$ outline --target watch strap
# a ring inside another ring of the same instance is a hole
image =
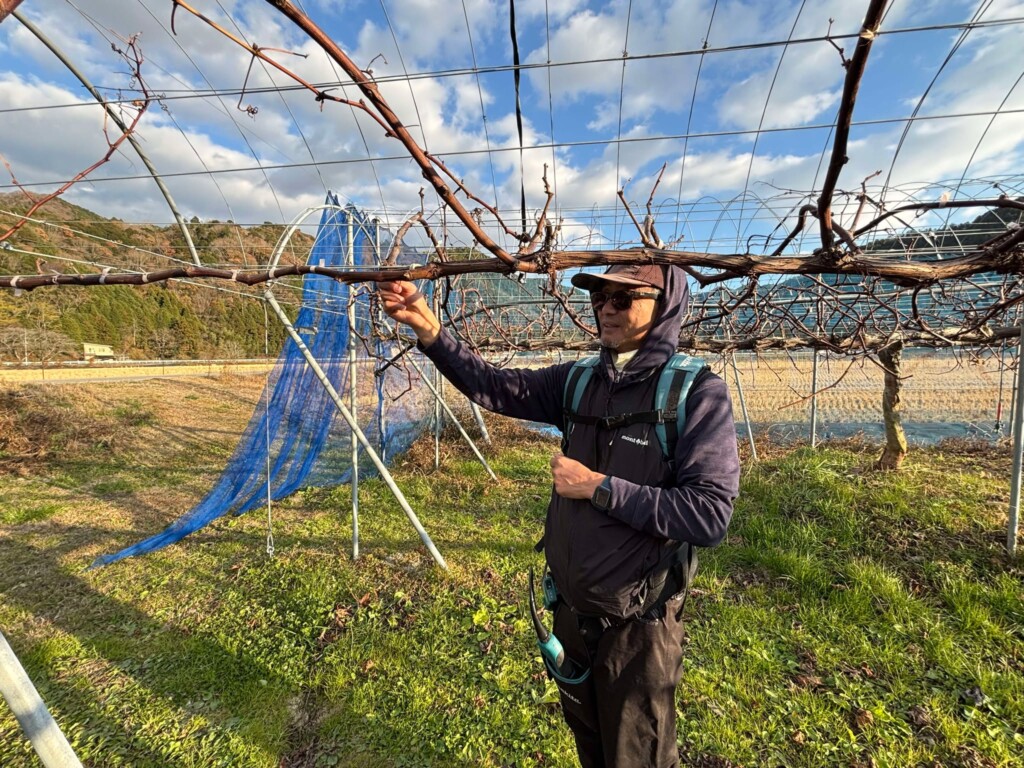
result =
[[[602,511],[608,511],[611,505],[611,498],[612,494],[611,483],[611,476],[606,475],[600,484],[595,490],[591,498],[591,503],[597,508]]]

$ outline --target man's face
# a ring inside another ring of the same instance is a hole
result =
[[[652,327],[658,303],[655,298],[634,298],[628,309],[621,310],[616,308],[613,301],[605,301],[603,305],[595,308],[595,315],[599,323],[601,344],[617,352],[627,352],[639,349],[646,336]],[[599,290],[608,296],[620,291],[638,292],[649,294],[660,293],[654,288],[628,286],[607,281]]]

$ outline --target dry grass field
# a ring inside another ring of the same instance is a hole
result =
[[[1002,366],[998,355],[990,353],[977,358],[955,357],[947,353],[911,351],[903,357],[903,418],[911,441],[928,442],[947,436],[994,437],[998,403],[1002,402],[1002,435],[1007,434],[1015,372]],[[42,388],[0,374],[0,390],[5,398],[30,396],[39,401],[40,430],[45,428],[44,404],[52,405],[50,417],[61,412],[60,403],[72,399],[90,401],[96,414],[104,413],[104,403],[151,400],[156,411],[148,420],[181,430],[206,429],[224,407],[215,391],[236,399],[242,396],[255,407],[266,377],[247,370],[245,375],[220,375],[220,371],[195,370],[195,378],[183,378],[176,383],[152,381],[97,382],[57,384],[62,373],[82,376],[82,369],[67,371],[47,371],[47,386]],[[780,425],[790,427],[789,435],[803,436],[810,421],[813,361],[809,353],[773,354],[737,355],[735,369],[728,358],[707,358],[713,369],[728,382],[732,394],[736,421],[743,422],[737,377],[752,424],[759,433],[785,434],[769,428]],[[817,389],[819,436],[847,436],[863,429],[869,438],[880,428],[883,370],[873,361],[820,356]],[[406,375],[394,376],[384,388],[385,399],[397,420],[410,413],[416,418],[432,410],[433,394],[411,367]],[[374,406],[377,392],[372,362],[364,359],[358,367],[358,408],[364,414]],[[11,441],[24,441],[26,435],[10,436],[12,408],[0,408],[0,453],[40,450],[39,446],[17,449]],[[463,398],[446,386],[446,398],[462,420],[471,420]],[[78,426],[101,432],[112,425],[101,418],[95,424]],[[140,439],[149,447],[161,444],[155,435],[145,435],[145,424]],[[168,368],[168,374],[181,375],[192,370]],[[342,391],[346,403],[350,403],[347,390]],[[68,437],[76,430],[61,430]]]
[[[248,375],[42,386],[36,385],[5,385],[0,388],[0,471],[12,485],[11,498],[19,500],[18,509],[3,505],[8,523],[28,523],[59,510],[69,529],[83,534],[65,538],[67,563],[105,553],[142,534],[155,532],[196,503],[218,478],[256,406],[264,383],[263,377]],[[25,501],[17,486],[37,486],[44,477],[45,496]],[[112,513],[119,502],[131,498],[130,515]],[[0,528],[0,538],[18,535],[18,525]],[[182,465],[182,455],[188,456],[188,465]]]
[[[1013,371],[1001,369],[999,356],[989,355],[973,360],[955,358],[948,354],[911,352],[903,357],[903,417],[906,424],[923,423],[976,425],[981,430],[993,430],[1002,379],[1003,424],[1006,429],[1013,384]],[[797,355],[737,355],[736,365],[751,420],[758,425],[810,422],[813,359],[808,353]],[[821,357],[819,361],[817,403],[819,423],[880,423],[883,371],[875,362]],[[715,360],[711,366],[730,383],[737,421],[742,418],[734,371],[729,361]]]

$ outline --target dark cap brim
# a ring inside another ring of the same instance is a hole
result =
[[[599,290],[610,284],[614,284],[632,287],[655,288],[649,283],[620,276],[616,274],[606,274],[578,273],[571,278],[571,284],[576,287],[589,291]]]

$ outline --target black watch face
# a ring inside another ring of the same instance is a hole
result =
[[[593,495],[593,501],[595,505],[602,509],[606,509],[610,503],[610,497],[611,495],[609,490],[603,486],[599,486],[595,491]]]

